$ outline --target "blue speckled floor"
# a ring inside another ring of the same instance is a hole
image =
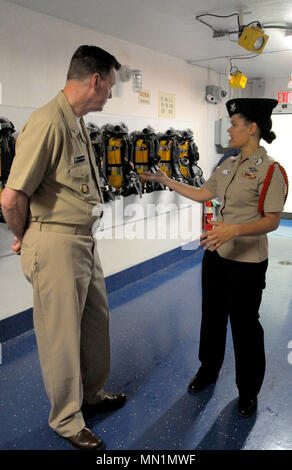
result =
[[[292,222],[283,221],[278,231],[269,236],[270,258],[266,288],[261,308],[261,318],[265,331],[267,362],[266,378],[260,395],[257,416],[247,419],[239,417],[237,413],[237,391],[234,381],[234,364],[232,343],[229,331],[225,360],[220,376],[216,384],[200,394],[192,396],[186,391],[189,381],[200,364],[197,357],[200,321],[200,269],[201,252],[195,252],[189,257],[111,294],[109,298],[111,310],[112,369],[106,390],[127,392],[128,402],[121,410],[89,420],[87,424],[105,441],[108,449],[123,450],[127,449],[200,450],[265,450],[292,450],[292,435],[291,431],[292,415],[292,298],[291,294],[292,276],[292,256]],[[0,449],[71,449],[67,442],[55,434],[47,425],[49,405],[42,383],[34,335],[31,331],[5,344],[4,362],[0,367],[0,420],[1,426]],[[248,282],[242,293],[248,295]]]

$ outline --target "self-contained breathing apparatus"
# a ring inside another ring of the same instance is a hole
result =
[[[0,117],[0,222],[5,222],[4,218],[2,214],[1,205],[1,194],[3,190],[8,179],[9,174],[15,153],[15,139],[12,134],[16,131],[15,130],[13,123],[4,117]]]
[[[160,159],[160,168],[170,177],[180,182],[194,186],[200,187],[204,184],[203,173],[201,169],[196,163],[199,159],[198,149],[193,140],[193,133],[191,129],[188,129],[184,131],[178,131],[170,127],[164,134],[160,133],[158,137],[160,145],[159,153]]]
[[[158,154],[159,148],[159,144],[157,136],[153,128],[148,126],[141,131],[135,131],[131,133],[132,153],[131,159],[134,165],[135,169],[139,175],[145,172],[150,172],[155,174],[159,168],[158,165],[160,158]],[[160,183],[155,183],[147,181],[143,186],[143,192],[148,193],[157,190],[163,190],[165,186]]]
[[[193,139],[193,131],[190,129],[182,131],[178,131],[178,145],[179,151],[178,162],[180,171],[184,176],[188,183],[189,184],[196,187],[202,187],[205,181],[203,177],[203,172],[201,168],[196,163],[199,159],[199,155],[198,148]]]
[[[160,158],[159,166],[162,171],[169,177],[177,180],[183,182],[183,175],[181,175],[174,164],[174,158],[177,158],[178,153],[177,140],[176,138],[177,134],[173,128],[169,128],[165,133],[159,133],[158,135],[159,147],[158,154]]]
[[[134,167],[131,157],[132,152],[131,147],[131,143],[128,132],[128,127],[122,122],[118,124],[106,124],[101,129],[101,154],[103,159],[105,170],[105,174],[116,195],[127,196],[131,194],[138,194],[142,198],[142,184],[138,174]]]
[[[115,195],[114,190],[107,178],[104,167],[104,163],[103,156],[101,150],[101,144],[100,140],[101,134],[100,128],[94,123],[90,122],[86,125],[91,140],[93,149],[95,156],[96,164],[98,167],[99,171],[100,185],[103,196],[104,202],[114,201]]]

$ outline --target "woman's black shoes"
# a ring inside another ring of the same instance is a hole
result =
[[[213,378],[208,377],[208,378],[199,371],[193,378],[189,384],[188,389],[189,392],[194,394],[199,393],[206,389],[209,386],[215,383],[218,377],[219,376],[211,377]],[[238,412],[240,416],[247,418],[253,416],[257,409],[257,397],[246,398],[240,395],[238,403]]]
[[[239,415],[246,418],[250,417],[256,412],[257,408],[257,397],[249,398],[239,397],[238,407],[238,411]]]
[[[190,383],[188,387],[188,391],[192,393],[199,393],[205,389],[210,385],[215,383],[217,379],[217,377],[211,379],[207,379],[202,376],[203,375],[197,374],[195,376]]]

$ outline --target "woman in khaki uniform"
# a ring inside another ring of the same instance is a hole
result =
[[[242,150],[238,156],[229,158],[220,166],[202,188],[197,189],[172,180],[160,171],[156,175],[144,174],[144,179],[161,182],[186,197],[198,202],[202,202],[218,197],[221,201],[218,222],[213,223],[213,230],[203,233],[200,245],[206,245],[202,265],[202,317],[199,356],[201,367],[189,385],[189,392],[197,393],[216,381],[224,359],[227,323],[229,316],[232,330],[236,367],[236,382],[239,392],[238,412],[245,417],[253,415],[257,407],[257,397],[263,381],[265,370],[264,336],[258,313],[265,282],[265,275],[268,263],[267,233],[277,229],[287,190],[284,177],[279,166],[275,164],[269,187],[264,183],[270,166],[275,162],[259,144],[261,138],[270,143],[276,136],[271,130],[272,124],[270,116],[278,101],[269,99],[234,99],[227,102],[226,107],[231,118],[230,139],[230,146]],[[264,187],[265,197],[262,192]]]
[[[115,70],[121,66],[112,55],[98,47],[85,45],[79,47],[72,57],[65,87],[53,100],[33,113],[18,137],[15,157],[2,199],[3,212],[7,223],[16,236],[12,248],[16,254],[21,253],[23,271],[27,279],[32,283],[34,296],[33,318],[44,382],[51,405],[49,424],[61,436],[68,439],[71,444],[79,449],[98,450],[105,448],[102,440],[85,427],[84,415],[117,408],[123,405],[126,399],[124,394],[106,393],[102,387],[108,376],[110,367],[109,318],[107,298],[103,273],[92,232],[92,226],[102,215],[102,199],[93,149],[82,116],[93,111],[101,111],[112,94],[111,90],[115,83]]]

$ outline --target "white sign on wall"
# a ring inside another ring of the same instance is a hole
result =
[[[175,101],[176,95],[163,92],[159,92],[158,97],[158,114],[159,118],[174,119],[175,117]]]
[[[138,98],[138,102],[142,104],[150,104],[150,91],[146,90],[141,90],[139,93]]]

